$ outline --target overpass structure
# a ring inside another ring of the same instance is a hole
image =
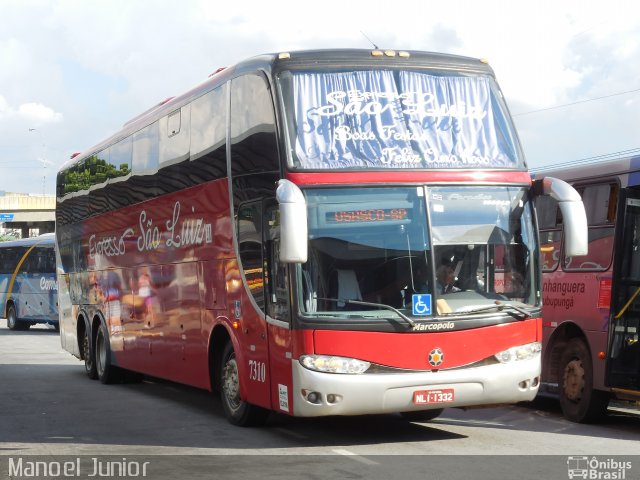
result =
[[[54,195],[38,195],[0,192],[0,225],[5,231],[20,230],[22,239],[29,237],[31,229],[38,229],[40,234],[52,232],[55,230],[55,210],[56,200]]]

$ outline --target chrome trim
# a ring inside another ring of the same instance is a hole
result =
[[[532,400],[538,392],[541,369],[541,358],[539,354],[535,359],[518,361],[507,364],[488,365],[454,370],[387,374],[339,374],[321,373],[309,370],[302,366],[297,359],[292,359],[292,373],[293,413],[297,416],[351,415],[393,413],[407,411],[417,411],[437,408],[450,407],[478,406],[492,404],[506,404]],[[454,401],[444,404],[414,405],[413,400],[413,393],[425,389],[454,389]],[[311,403],[303,397],[303,391],[320,393],[320,403]],[[327,400],[329,395],[338,400],[331,404]]]

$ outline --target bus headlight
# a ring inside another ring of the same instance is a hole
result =
[[[369,362],[356,359],[336,356],[316,355],[302,355],[299,360],[302,365],[306,368],[312,370],[325,373],[352,374],[360,374],[365,372],[370,366]]]
[[[528,360],[540,355],[542,347],[541,343],[537,342],[511,348],[495,354],[495,358],[502,363],[508,363],[520,360]]]

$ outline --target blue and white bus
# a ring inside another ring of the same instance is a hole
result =
[[[46,234],[36,237],[0,243],[0,304],[9,329],[14,330],[28,330],[32,325],[43,323],[51,325],[58,329],[58,289],[56,277],[55,234]]]

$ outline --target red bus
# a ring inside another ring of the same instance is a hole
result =
[[[532,200],[535,194],[553,195],[577,227],[566,248],[575,253],[586,247],[578,226],[586,223],[580,197],[566,183],[549,178],[532,183],[509,113],[488,64],[477,59],[420,52],[340,50],[291,52],[259,56],[213,74],[205,83],[136,117],[113,136],[67,162],[57,176],[57,222],[62,346],[84,361],[87,374],[108,384],[130,371],[220,392],[225,413],[234,425],[262,423],[270,410],[297,416],[345,415],[400,412],[411,418],[433,419],[446,407],[506,403],[532,399],[538,391],[540,370],[541,312],[539,245]]]
[[[564,256],[561,251],[563,223],[554,201],[549,196],[536,199],[541,240],[543,279],[543,368],[541,394],[558,395],[564,415],[575,422],[587,422],[596,420],[605,415],[610,398],[637,401],[640,397],[640,344],[638,340],[640,317],[640,251],[638,247],[640,222],[640,156],[603,161],[568,163],[544,171],[572,184],[581,195],[587,213],[589,246],[587,256]]]

